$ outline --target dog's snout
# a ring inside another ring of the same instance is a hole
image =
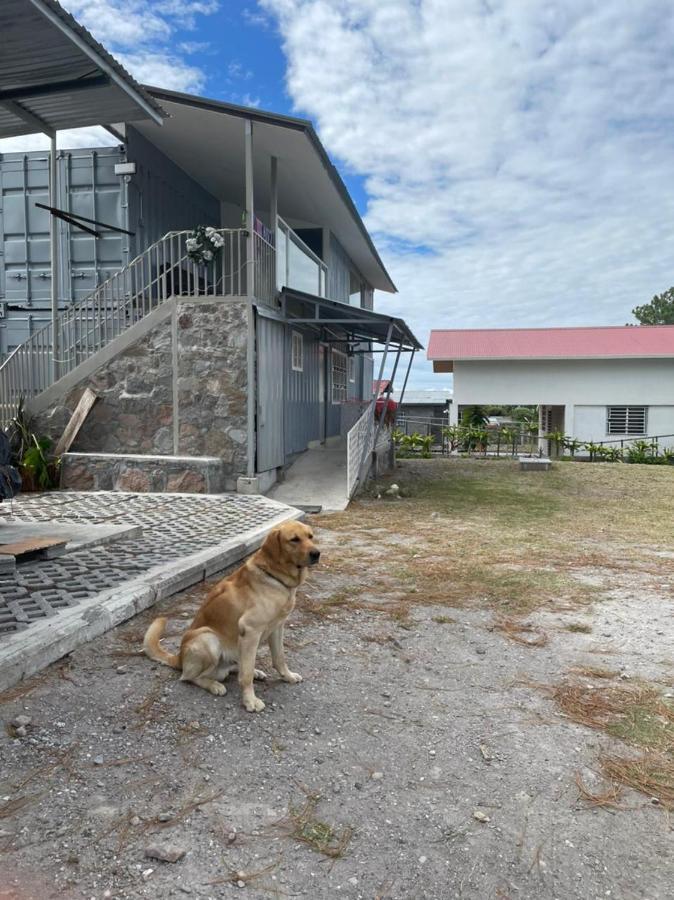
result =
[[[316,563],[320,559],[320,555],[321,555],[319,550],[312,550],[309,555],[312,562],[312,563]]]

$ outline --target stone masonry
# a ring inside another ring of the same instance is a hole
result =
[[[222,470],[216,477],[210,469],[211,482],[221,490],[235,490],[237,475],[245,474],[247,443],[247,324],[245,300],[231,299],[175,299],[169,316],[66,393],[34,419],[33,429],[57,439],[86,387],[91,387],[99,396],[70,450],[74,453],[187,457],[208,457],[222,462]],[[104,463],[100,460],[88,462],[81,458],[68,462],[68,488],[91,489],[94,483],[113,485],[122,477],[118,490],[208,490],[201,472],[193,473],[190,466],[176,467],[169,474],[177,484],[169,487],[169,477],[157,477],[159,466],[130,460],[123,464],[118,460],[112,481],[103,474]]]

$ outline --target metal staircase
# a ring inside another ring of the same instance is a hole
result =
[[[172,296],[200,297],[247,296],[249,231],[243,229],[218,229],[225,242],[215,261],[205,266],[197,265],[188,257],[186,243],[190,231],[170,232],[101,284],[86,298],[60,311],[54,326],[51,322],[14,350],[0,366],[0,427],[6,427],[16,414],[22,400],[27,403],[102,349]],[[253,233],[254,293],[261,301],[270,303],[275,289],[275,249],[261,235]]]

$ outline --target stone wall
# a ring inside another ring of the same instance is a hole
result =
[[[179,299],[167,302],[167,316],[137,341],[111,358],[90,375],[68,389],[46,409],[34,417],[33,430],[58,438],[85,388],[92,387],[98,398],[71,448],[73,452],[127,455],[131,454],[215,457],[223,461],[227,475],[225,489],[235,489],[237,476],[246,472],[247,454],[247,329],[246,304],[244,300],[228,298],[219,300]]]
[[[227,489],[227,467],[221,459],[165,456],[67,453],[62,456],[61,488],[73,490],[202,493],[221,493]]]

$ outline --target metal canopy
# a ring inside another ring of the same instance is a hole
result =
[[[0,4],[0,137],[11,137],[41,131],[51,136],[58,130],[150,118],[160,124],[165,114],[160,106],[82,26],[54,0],[3,0]]]
[[[385,345],[391,343],[403,351],[415,351],[423,348],[403,319],[316,296],[292,289],[284,288],[281,293],[281,301],[285,314],[286,321],[291,324],[311,326],[327,334],[333,334],[338,341],[357,343],[374,342]]]

